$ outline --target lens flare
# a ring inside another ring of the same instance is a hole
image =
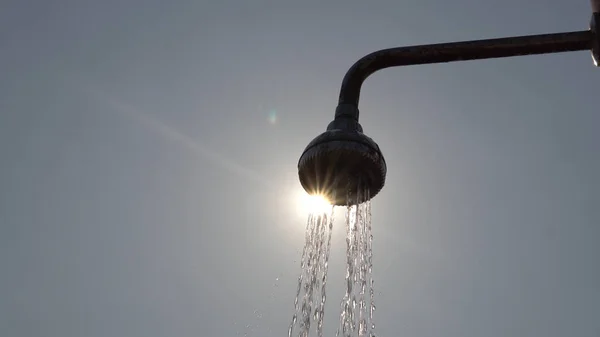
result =
[[[278,123],[277,122],[277,113],[275,109],[272,109],[269,111],[268,118],[269,123],[274,124]]]

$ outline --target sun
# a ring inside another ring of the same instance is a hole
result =
[[[297,194],[296,198],[298,215],[302,217],[306,217],[310,214],[316,214],[327,213],[331,212],[332,208],[331,202],[321,195],[310,195],[301,189]]]

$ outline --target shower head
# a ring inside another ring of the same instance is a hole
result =
[[[362,203],[374,197],[384,186],[386,174],[386,164],[382,154],[377,144],[362,132],[362,128],[358,122],[358,109],[347,105],[338,106],[335,119],[329,125],[326,131],[309,143],[300,158],[298,168],[300,183],[309,194],[321,194],[334,205],[350,205]]]

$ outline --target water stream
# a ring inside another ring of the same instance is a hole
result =
[[[371,202],[367,201],[358,205],[348,206],[345,211],[346,237],[346,262],[345,293],[341,302],[340,322],[336,335],[344,337],[363,336],[374,337],[375,325],[373,319],[375,309],[374,296],[374,283],[372,275],[373,260],[372,256],[371,209]],[[299,277],[294,305],[295,310],[288,331],[288,337],[293,337],[295,329],[298,328],[297,337],[308,337],[311,330],[311,321],[316,323],[315,329],[317,337],[322,337],[325,304],[327,298],[326,294],[327,274],[333,224],[333,206],[330,212],[318,214],[310,214],[307,221],[305,243],[301,260],[301,272]],[[366,190],[358,190],[357,195],[369,192]]]
[[[345,279],[346,291],[341,302],[340,325],[335,336],[351,337],[356,335],[374,337],[375,325],[373,319],[375,309],[374,296],[374,281],[372,275],[372,245],[371,202],[367,201],[358,205],[348,206],[346,210],[346,275]],[[356,193],[368,193],[367,189]]]
[[[295,311],[288,332],[288,337],[292,337],[294,329],[299,324],[299,331],[298,336],[303,337],[308,337],[311,326],[311,320],[316,322],[316,329],[318,337],[322,337],[322,333],[326,295],[327,274],[333,224],[333,206],[330,211],[326,213],[316,214],[309,214],[306,228],[305,243],[301,259],[301,271],[298,281],[296,296],[294,303]]]

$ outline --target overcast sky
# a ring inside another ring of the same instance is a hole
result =
[[[295,166],[304,146],[332,120],[342,77],[355,60],[375,50],[395,46],[588,29],[589,1],[391,0],[351,1],[55,0],[49,1],[3,0],[0,11],[0,335],[10,337],[155,337],[220,336],[284,337],[291,318],[306,218],[298,206],[300,187]],[[374,266],[377,335],[382,336],[467,337],[600,337],[600,170],[598,92],[600,75],[587,51],[565,54],[388,69],[367,79],[361,97],[361,122],[366,133],[378,142],[388,163],[388,183],[373,202]],[[339,321],[339,304],[344,294],[344,240],[341,222],[334,229],[325,326],[326,336],[333,336]]]

